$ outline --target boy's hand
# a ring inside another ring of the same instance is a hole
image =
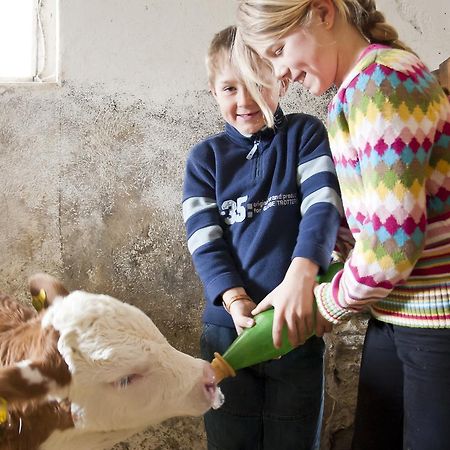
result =
[[[238,335],[242,333],[245,328],[251,328],[255,324],[255,320],[252,316],[251,311],[255,308],[256,304],[250,300],[244,301],[237,301],[233,303],[230,307],[230,312]]]
[[[289,342],[294,346],[304,343],[307,338],[313,331],[314,317],[314,311],[313,304],[314,300],[313,289],[315,285],[318,268],[317,264],[305,258],[297,257],[293,259],[284,279],[272,292],[265,297],[251,313],[255,315],[267,309],[272,305],[275,309],[272,333],[274,345],[278,349],[282,343],[282,330],[285,324],[287,325]]]
[[[242,333],[243,329],[251,327],[256,323],[252,316],[251,312],[255,307],[256,305],[246,293],[245,289],[241,287],[237,287],[228,290],[222,294],[223,303],[225,308],[232,317],[238,335]]]

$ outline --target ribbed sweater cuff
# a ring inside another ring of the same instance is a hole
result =
[[[334,324],[338,323],[342,320],[352,315],[352,311],[346,309],[337,304],[332,295],[331,288],[331,283],[323,283],[315,287],[314,292],[316,300],[317,306],[321,315],[328,321]]]

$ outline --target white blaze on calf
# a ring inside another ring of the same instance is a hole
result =
[[[30,333],[20,333],[19,338],[28,342],[24,347],[13,341],[10,348],[30,349],[31,355],[18,355],[15,361],[7,360],[0,343],[0,397],[4,397],[11,406],[12,413],[24,420],[24,409],[13,410],[15,401],[22,403],[28,396],[43,400],[55,398],[61,415],[67,414],[58,426],[42,427],[41,434],[48,428],[48,436],[29,440],[23,448],[52,450],[88,448],[92,450],[110,447],[116,442],[152,424],[158,423],[170,417],[186,415],[201,415],[212,406],[219,407],[223,399],[214,382],[214,373],[208,363],[180,352],[171,346],[148,317],[137,308],[108,296],[76,291],[62,297],[57,297],[49,308],[30,320]],[[14,329],[0,335],[0,340],[9,337],[14,341]],[[42,340],[45,335],[53,336],[53,344]],[[5,315],[0,312],[0,322]],[[48,419],[57,422],[55,417]],[[47,346],[45,350],[38,347]]]

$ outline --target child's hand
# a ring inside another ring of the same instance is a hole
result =
[[[316,281],[316,276],[318,272],[318,266],[313,262],[305,258],[298,257],[293,259],[284,279],[280,285],[264,298],[252,312],[255,315],[267,309],[272,305],[275,309],[272,333],[275,347],[279,348],[282,343],[282,330],[285,324],[288,326],[288,338],[290,343],[294,346],[304,343],[306,339],[313,331],[314,315],[314,310],[313,306],[314,298],[313,291]]]
[[[256,323],[251,313],[251,312],[255,307],[256,305],[251,299],[243,301],[242,300],[234,302],[230,307],[230,313],[232,317],[238,335],[242,333],[245,328],[250,328]]]
[[[315,320],[315,332],[316,336],[320,337],[324,334],[332,331],[333,325],[333,324],[327,321],[320,313],[318,309],[316,309]]]
[[[255,307],[256,305],[248,295],[243,287],[237,287],[228,290],[222,294],[223,303],[224,307],[232,317],[238,336],[243,330],[243,329],[251,327],[256,323],[252,316],[251,312]]]

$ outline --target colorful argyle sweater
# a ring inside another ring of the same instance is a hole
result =
[[[449,101],[433,76],[419,59],[411,53],[378,45],[371,45],[363,53],[340,87],[329,107],[328,124],[331,147],[341,188],[345,213],[351,231],[355,239],[355,245],[342,271],[335,276],[331,283],[319,285],[315,290],[318,306],[324,317],[335,323],[350,314],[368,306],[373,316],[382,321],[403,326],[430,328],[450,328],[450,110]]]

